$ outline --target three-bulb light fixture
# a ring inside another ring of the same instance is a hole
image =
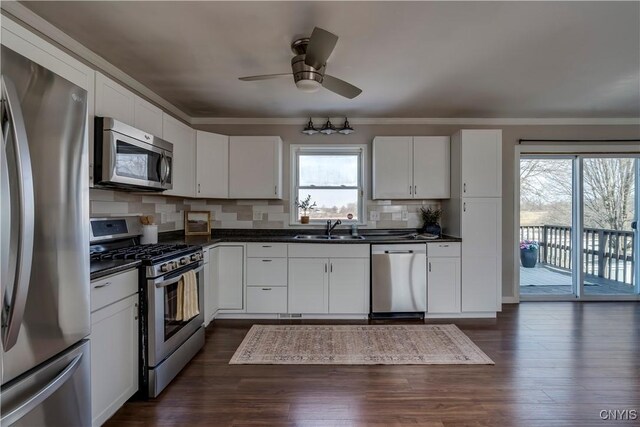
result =
[[[327,122],[323,125],[321,129],[317,129],[314,125],[310,117],[309,121],[305,127],[302,132],[307,135],[313,135],[319,133],[327,135],[338,133],[345,135],[353,134],[355,131],[351,126],[347,118],[345,118],[345,121],[342,127],[338,129],[331,123],[330,119],[327,119]]]

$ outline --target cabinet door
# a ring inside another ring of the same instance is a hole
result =
[[[369,282],[369,259],[339,259],[333,258],[329,260],[329,313],[344,314],[364,314],[369,312],[368,296]]]
[[[460,290],[461,284],[460,278],[461,274],[460,258],[428,258],[427,291],[427,312],[432,314],[459,313],[461,304]]]
[[[172,179],[173,189],[166,191],[162,194],[167,195],[189,197],[195,197],[196,181],[196,148],[195,131],[188,126],[168,115],[163,113],[163,139],[173,144],[172,175]]]
[[[501,280],[501,199],[495,198],[481,198],[475,199],[463,198],[462,203],[462,290],[462,311],[471,312],[492,312],[497,310],[499,297],[502,285]]]
[[[288,300],[288,308],[290,313],[312,313],[317,314],[324,313],[328,313],[328,259],[324,258],[298,258],[294,259],[290,258],[288,267],[289,273]]]
[[[207,198],[228,198],[229,194],[228,176],[229,158],[229,137],[224,135],[199,131],[197,131],[196,164],[197,185],[196,192],[196,197]]]
[[[209,268],[209,291],[207,301],[208,312],[207,316],[211,321],[219,308],[219,257],[219,248],[210,248],[208,252],[209,262],[208,264]]]
[[[214,312],[211,305],[212,297],[212,287],[211,266],[209,252],[206,248],[203,251],[204,267],[203,271],[204,283],[203,282],[204,293],[203,297],[204,299],[203,303],[204,309],[204,321],[205,327],[209,324]]]
[[[218,268],[218,304],[220,309],[224,309],[243,310],[244,266],[244,248],[241,246],[222,246],[218,248],[218,259],[217,264],[223,268]]]
[[[373,166],[372,170],[373,180],[373,199],[408,199],[413,197],[413,137],[375,137],[373,143]]]
[[[247,286],[247,313],[287,313],[287,287],[263,287]]]
[[[92,328],[90,337],[91,347],[91,385],[92,419],[93,425],[101,425],[117,411],[138,389],[138,366],[139,362],[138,345],[138,293],[94,312],[91,316]]]
[[[134,126],[139,129],[163,139],[163,113],[161,109],[138,96],[135,96],[134,113]]]
[[[448,199],[450,196],[450,138],[446,136],[431,136],[427,137],[413,137],[413,184],[414,186],[413,197],[421,199]]]
[[[501,130],[461,130],[461,153],[462,197],[502,197],[502,139]]]
[[[278,136],[254,137],[236,137],[232,136],[229,140],[229,197],[236,199],[282,199],[282,140]]]
[[[95,115],[102,117],[110,117],[130,125],[134,127],[134,112],[135,96],[132,92],[100,73],[96,73],[96,77],[95,84],[96,88],[95,97]]]

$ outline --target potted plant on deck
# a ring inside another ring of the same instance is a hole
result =
[[[309,224],[309,211],[313,210],[317,205],[315,202],[311,203],[311,195],[307,195],[307,197],[301,202],[297,197],[295,203],[297,209],[302,210],[302,215],[300,216],[300,220],[301,224]]]
[[[440,237],[442,230],[439,221],[442,215],[442,209],[437,209],[428,208],[420,207],[420,214],[423,221],[423,225],[420,232],[431,234]]]
[[[520,257],[522,266],[526,268],[534,268],[536,265],[538,257],[539,245],[538,241],[524,240],[520,242]]]

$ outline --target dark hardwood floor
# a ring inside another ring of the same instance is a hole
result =
[[[640,413],[640,302],[530,303],[505,305],[497,320],[465,320],[427,323],[455,323],[495,362],[495,366],[480,365],[376,366],[228,365],[229,360],[253,323],[278,323],[266,322],[219,320],[209,326],[205,347],[157,400],[146,402],[129,402],[108,422],[108,426],[336,426],[545,426],[640,425],[640,419],[624,421],[602,421],[600,410],[634,409]],[[354,322],[304,322],[309,323],[358,323]]]

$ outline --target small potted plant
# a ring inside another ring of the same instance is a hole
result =
[[[520,257],[522,266],[526,268],[534,268],[536,265],[538,257],[539,245],[538,241],[524,240],[520,242]]]
[[[442,215],[442,209],[436,209],[428,208],[420,207],[420,213],[423,223],[422,227],[421,232],[435,235],[440,237],[442,230],[439,221]]]
[[[301,224],[309,224],[309,211],[313,210],[317,205],[315,202],[311,203],[311,195],[307,195],[307,197],[301,202],[297,197],[295,203],[296,207],[300,210],[302,210],[302,214],[300,218]]]

